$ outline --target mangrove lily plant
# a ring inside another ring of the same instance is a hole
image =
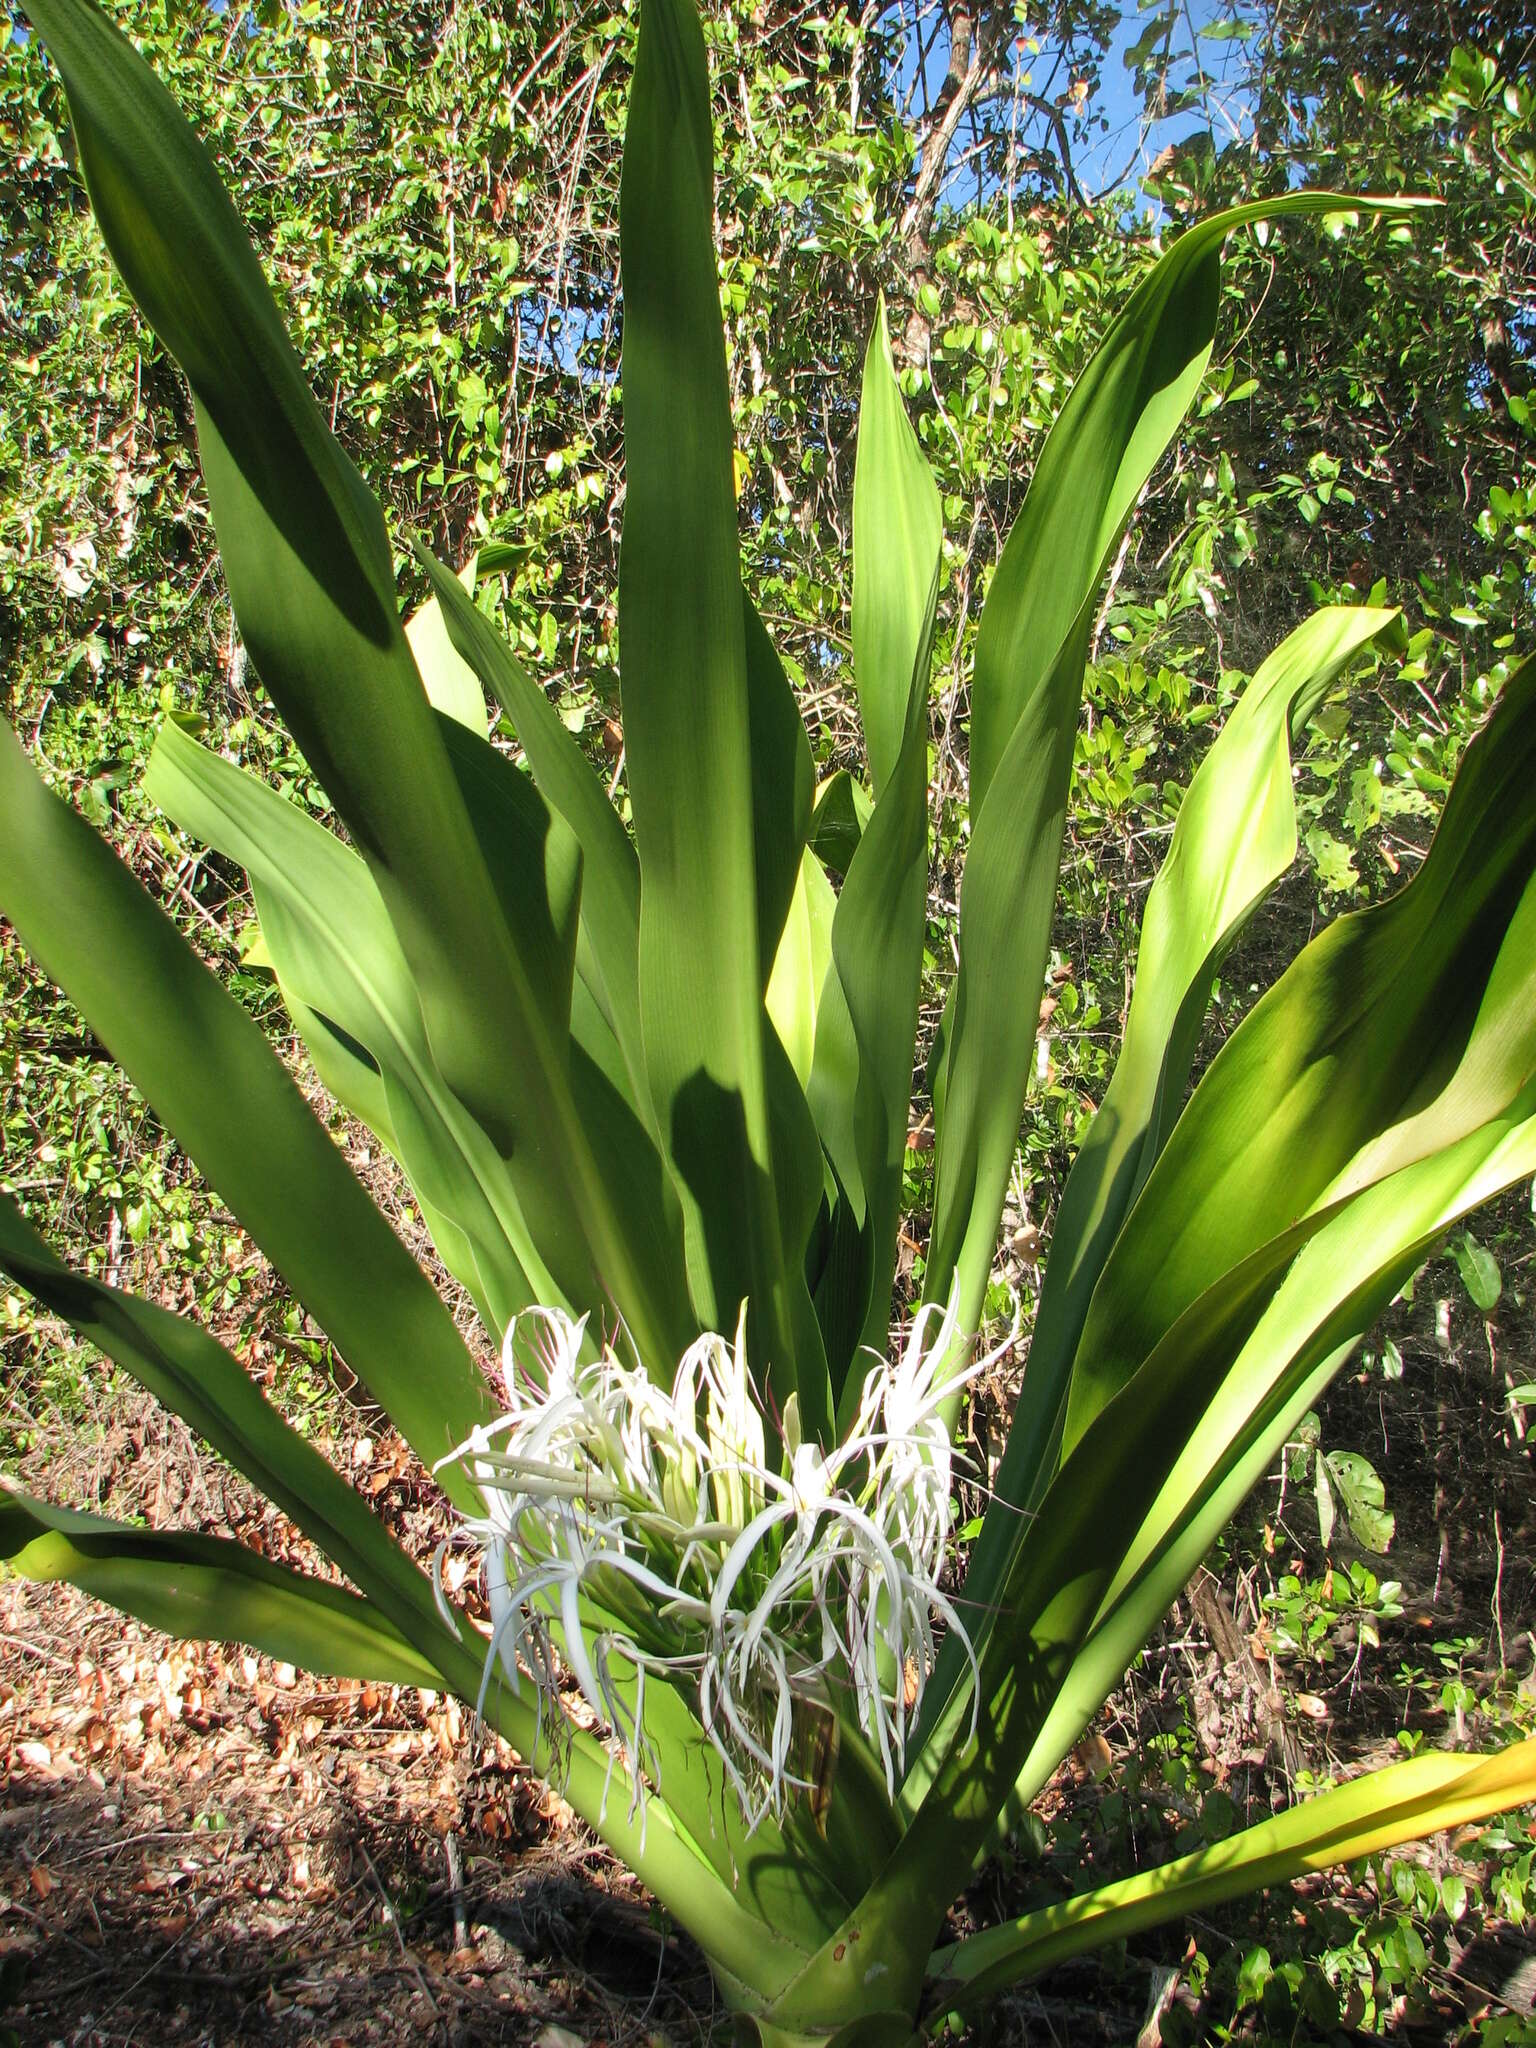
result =
[[[202,1329],[61,1264],[11,1202],[0,1203],[0,1264],[175,1409],[321,1546],[346,1585],[284,1570],[230,1539],[138,1529],[10,1493],[0,1497],[0,1556],[34,1578],[64,1578],[180,1634],[237,1637],[314,1670],[452,1689],[477,1706],[691,1931],[748,2038],[903,2043],[1058,1959],[1232,1895],[1536,1797],[1536,1741],[1490,1756],[1422,1754],[1161,1867],[953,1942],[945,1918],[972,1873],[1052,1773],[1301,1414],[1454,1219],[1536,1167],[1536,662],[1516,668],[1464,759],[1427,858],[1395,897],[1323,930],[1187,1088],[1206,1003],[1224,948],[1295,855],[1290,739],[1392,614],[1343,608],[1314,615],[1258,671],[1190,785],[1145,915],[1121,1058],[1064,1190],[1012,1430],[969,1558],[953,1554],[951,1432],[982,1316],[1034,1048],[1080,695],[1101,578],[1145,481],[1199,387],[1213,342],[1223,237],[1260,216],[1404,207],[1291,192],[1183,232],[1113,322],[1044,445],[982,611],[969,706],[970,833],[955,970],[927,1071],[936,1176],[922,1300],[893,1334],[893,1282],[925,935],[930,662],[941,561],[941,512],[877,322],[865,370],[854,495],[853,659],[868,778],[816,787],[796,699],[741,577],[727,378],[712,232],[712,144],[704,42],[691,0],[644,0],[621,187],[625,504],[618,607],[631,835],[574,739],[456,575],[424,556],[434,598],[402,627],[384,519],[326,425],[212,164],[150,72],[88,0],[27,0],[67,88],[85,183],[122,276],[192,387],[203,468],[240,633],[347,834],[346,842],[168,722],[147,785],[172,819],[246,869],[279,988],[323,1083],[397,1158],[503,1369],[501,1392],[308,1108],[263,1034],[0,727],[0,906],[441,1484],[487,1574],[489,1639]],[[486,738],[487,692],[517,735],[516,759]]]

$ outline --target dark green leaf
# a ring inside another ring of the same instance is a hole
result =
[[[131,1373],[157,1398],[177,1413],[290,1517],[428,1656],[445,1633],[429,1584],[364,1502],[315,1449],[283,1421],[228,1352],[196,1324],[65,1267],[33,1231],[8,1197],[0,1194],[0,1268]]]
[[[793,1292],[803,1292],[798,1247],[783,1245],[762,991],[768,978],[759,933],[751,702],[737,542],[732,430],[713,240],[712,140],[703,34],[689,0],[645,0],[626,136],[621,199],[626,496],[619,593],[622,694],[630,792],[644,881],[640,912],[640,989],[645,1055],[657,1120],[684,1202],[690,1284],[700,1321],[719,1330],[733,1327],[741,1300],[752,1304],[749,1338],[758,1368],[782,1405],[807,1369],[806,1413],[825,1410],[825,1375],[797,1357]],[[761,851],[781,866],[786,907],[799,845]]]
[[[434,1665],[414,1649],[371,1603],[344,1589],[283,1569],[234,1541],[179,1532],[152,1532],[54,1507],[12,1490],[0,1490],[0,1559],[25,1578],[43,1582],[65,1581],[177,1638],[243,1642],[277,1659],[326,1675],[433,1688],[442,1682]]]
[[[374,1208],[254,1023],[202,965],[132,877],[69,807],[46,792],[9,727],[0,722],[0,903],[39,964],[63,986],[110,1049],[423,1459],[431,1463],[492,1413],[486,1385],[433,1289]],[[450,1473],[445,1484],[465,1506],[476,1498],[467,1482]]]

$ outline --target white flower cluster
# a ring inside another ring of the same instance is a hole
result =
[[[493,1630],[485,1683],[498,1663],[515,1692],[526,1669],[544,1706],[555,1702],[557,1649],[591,1709],[627,1749],[636,1802],[643,1802],[645,1778],[659,1779],[660,1757],[644,1726],[647,1674],[696,1686],[699,1717],[752,1826],[805,1782],[791,1766],[796,1704],[853,1712],[894,1789],[912,1716],[936,1657],[935,1615],[973,1656],[955,1608],[939,1587],[952,1527],[952,1454],[940,1399],[999,1355],[995,1352],[939,1383],[957,1329],[954,1307],[919,1311],[898,1362],[873,1364],[847,1436],[828,1454],[800,1438],[793,1406],[782,1427],[783,1459],[771,1467],[746,1356],[744,1305],[734,1345],[709,1333],[682,1357],[669,1393],[558,1309],[531,1308],[508,1330],[502,1358],[509,1410],[454,1450],[480,1487],[487,1512],[468,1527],[484,1543]],[[532,1322],[537,1373],[518,1363]]]

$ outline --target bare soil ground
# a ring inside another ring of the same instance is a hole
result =
[[[452,1699],[412,1690],[314,1678],[234,1646],[177,1644],[64,1588],[7,1582],[0,1593],[0,2037],[89,2048],[258,2041],[286,2044],[400,2042],[645,2041],[657,2030],[685,2042],[709,2030],[709,1976],[564,1805]],[[79,1496],[60,1468],[87,1464],[120,1512],[136,1497],[155,1518],[230,1526],[269,1554],[312,1563],[295,1531],[147,1402],[132,1402],[91,1452],[53,1458],[47,1478],[60,1497]],[[359,1427],[350,1449],[355,1469],[376,1462],[396,1525],[421,1523],[406,1462]]]

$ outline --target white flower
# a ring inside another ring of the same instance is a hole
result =
[[[591,1709],[627,1752],[634,1808],[661,1767],[643,1725],[646,1677],[687,1686],[750,1826],[805,1784],[792,1770],[797,1711],[846,1703],[875,1750],[893,1798],[910,1722],[937,1654],[935,1616],[975,1660],[954,1606],[940,1589],[951,1532],[952,1457],[943,1401],[999,1355],[996,1351],[944,1379],[957,1339],[954,1301],[920,1309],[896,1365],[877,1360],[866,1375],[848,1436],[828,1450],[800,1439],[795,1414],[785,1416],[783,1462],[772,1466],[747,1358],[745,1304],[733,1343],[706,1333],[681,1358],[669,1393],[558,1309],[531,1308],[508,1329],[501,1357],[509,1410],[450,1454],[468,1468],[485,1501],[485,1515],[466,1526],[484,1543],[492,1629],[484,1686],[498,1666],[516,1692],[525,1672],[558,1726],[556,1649]]]

